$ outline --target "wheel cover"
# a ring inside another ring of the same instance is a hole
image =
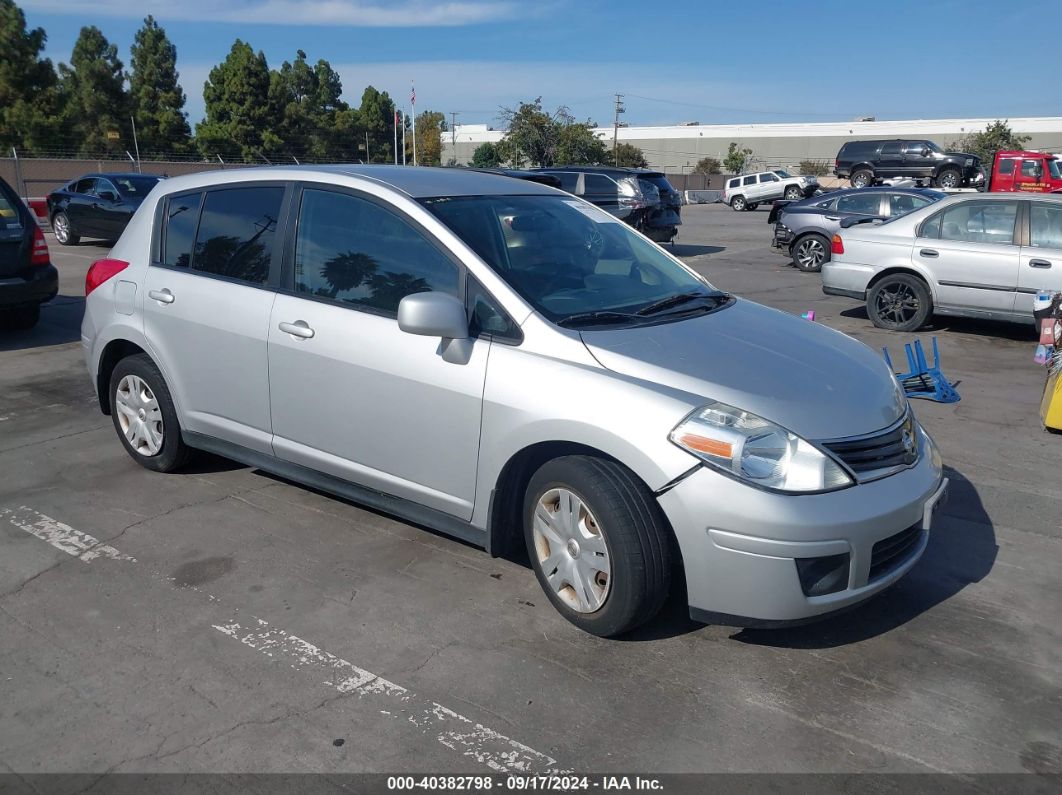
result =
[[[865,187],[868,183],[868,179],[864,173],[859,173],[852,181],[852,185],[856,187]]]
[[[740,210],[746,206],[746,202],[743,198],[739,197],[733,200],[732,205],[735,209]]]
[[[801,242],[798,246],[796,252],[796,258],[798,263],[805,268],[812,268],[820,265],[824,261],[825,253],[825,249],[821,242],[815,238],[810,238]]]
[[[900,283],[886,285],[878,293],[875,300],[875,310],[879,318],[896,325],[907,323],[917,315],[921,306],[921,302],[912,288],[908,285]]]
[[[115,393],[115,405],[119,425],[130,446],[139,454],[148,457],[157,455],[162,447],[164,436],[164,427],[162,413],[154,394],[144,380],[135,375],[126,375],[120,381]]]
[[[603,606],[610,592],[611,572],[609,552],[600,528],[591,512],[581,498],[566,488],[552,488],[540,496],[535,507],[532,529],[535,554],[544,576],[552,589],[573,611],[586,614],[595,612]]]
[[[64,243],[69,239],[69,222],[65,215],[61,213],[53,218],[54,230],[56,237],[59,242]]]

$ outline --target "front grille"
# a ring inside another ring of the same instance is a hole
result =
[[[906,562],[917,546],[922,532],[920,525],[915,524],[899,533],[879,541],[873,546],[868,581],[872,582],[888,574]]]
[[[913,417],[909,413],[904,421],[890,429],[879,434],[852,439],[827,442],[823,445],[837,456],[843,463],[857,475],[868,473],[879,473],[885,470],[894,470],[908,466],[917,461],[919,449],[916,429]]]

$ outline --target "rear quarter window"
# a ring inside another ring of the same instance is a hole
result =
[[[21,228],[22,224],[20,211],[16,203],[17,197],[9,195],[7,191],[0,189],[0,228],[10,229],[15,228]]]
[[[192,261],[193,270],[254,284],[265,284],[269,279],[276,231],[285,190],[282,186],[255,186],[212,190],[205,194],[196,235]]]
[[[190,266],[192,252],[202,199],[202,193],[195,193],[169,197],[164,204],[162,224],[161,245],[158,261],[168,266],[186,268]]]

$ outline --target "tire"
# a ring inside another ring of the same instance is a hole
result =
[[[784,199],[791,201],[797,201],[803,198],[803,193],[799,187],[792,186],[787,188],[784,194]]]
[[[759,203],[748,203],[745,209],[748,211],[754,211],[759,205]]]
[[[8,310],[4,310],[0,316],[0,327],[9,330],[27,330],[33,328],[38,323],[40,315],[40,305],[25,307],[20,307]]]
[[[790,254],[797,269],[803,272],[820,272],[823,263],[829,261],[831,254],[831,244],[824,235],[813,233],[798,238],[790,248]]]
[[[172,472],[185,464],[191,456],[191,450],[183,443],[180,426],[169,390],[155,363],[145,354],[137,354],[120,360],[111,375],[109,390],[112,420],[116,431],[129,455],[142,466],[155,472]],[[138,419],[142,421],[138,432],[136,423]]]
[[[933,181],[934,186],[940,188],[957,188],[961,187],[962,181],[962,177],[960,172],[953,168],[947,168],[942,170]]]
[[[910,274],[898,273],[883,278],[872,286],[868,293],[866,304],[868,315],[875,326],[889,330],[907,332],[915,331],[925,325],[932,313],[932,300],[927,284],[919,278]]]
[[[80,241],[80,236],[74,232],[69,218],[66,213],[62,211],[58,211],[53,215],[51,223],[53,231],[57,240],[61,245],[68,246],[77,245]]]
[[[859,169],[851,174],[850,183],[852,187],[857,188],[867,187],[873,183],[874,177],[871,171],[864,169]]]
[[[631,471],[616,462],[588,456],[566,456],[547,462],[532,477],[525,492],[523,508],[525,541],[535,574],[547,597],[562,616],[584,631],[602,637],[614,637],[629,631],[656,616],[670,592],[671,560],[670,540],[665,518],[649,490]],[[576,525],[562,520],[566,513],[579,517]]]
[[[736,211],[743,211],[746,209],[747,203],[743,196],[733,196],[730,202],[731,208]]]

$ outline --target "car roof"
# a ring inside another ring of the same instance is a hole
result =
[[[314,180],[327,181],[336,177],[360,179],[387,186],[412,198],[427,198],[441,196],[514,195],[556,195],[556,189],[528,180],[516,180],[507,176],[470,169],[438,167],[350,164],[274,166],[224,169],[166,179],[166,193],[247,181],[276,180]]]
[[[78,177],[77,180],[96,177],[111,178],[130,178],[145,177],[163,179],[166,177],[159,174],[132,172],[93,172]]]
[[[643,168],[608,166],[566,165],[557,165],[553,166],[533,169],[531,171],[559,171],[611,174],[647,176],[664,176],[664,172],[655,169]]]

